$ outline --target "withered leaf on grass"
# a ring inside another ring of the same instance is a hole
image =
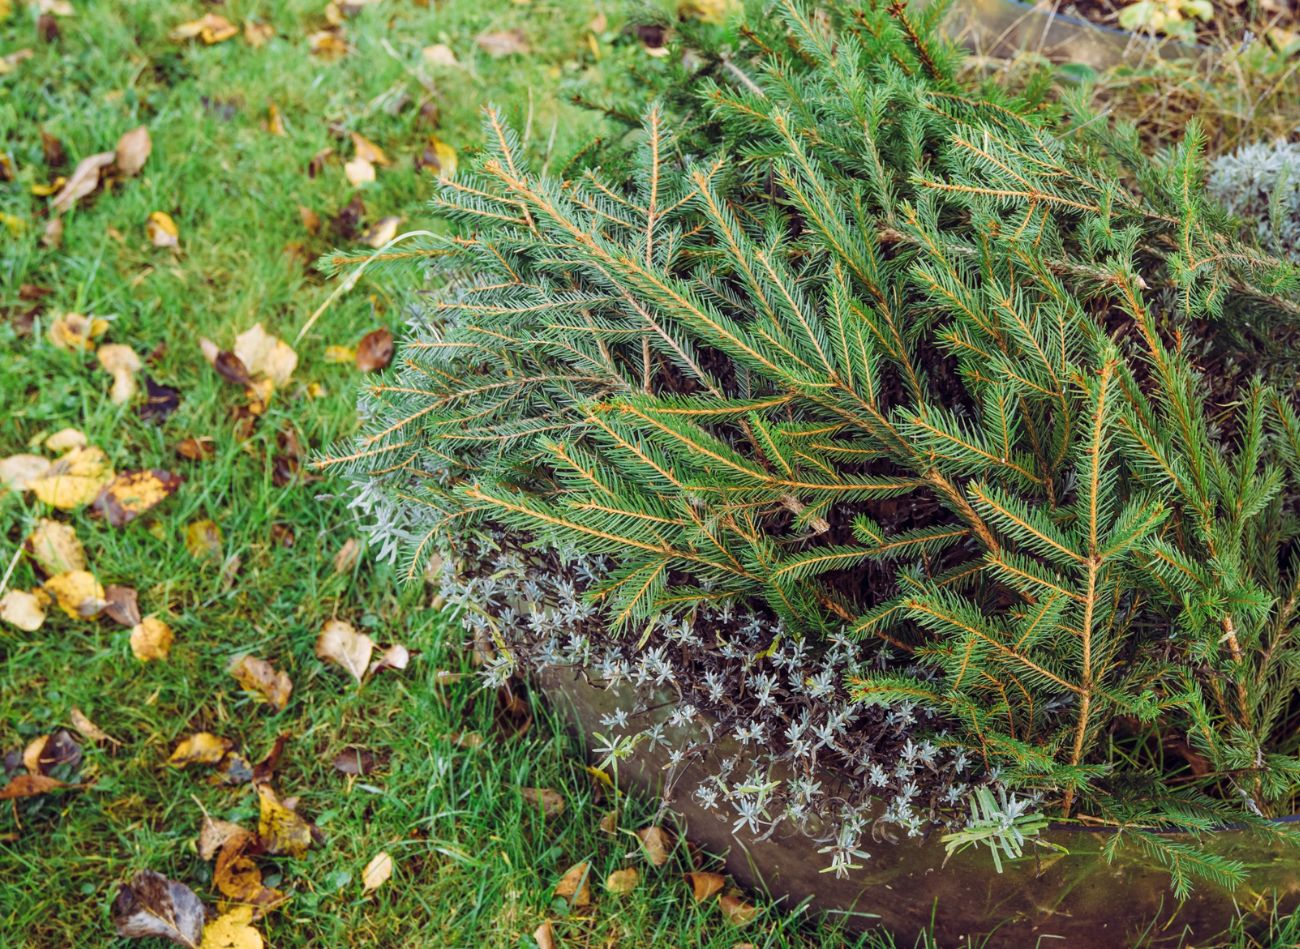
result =
[[[110,393],[110,402],[118,405],[128,403],[136,391],[135,375],[142,367],[142,361],[129,345],[111,343],[102,345],[98,349],[96,355],[101,367],[112,375],[113,383]]]
[[[208,783],[215,786],[236,786],[250,782],[253,778],[253,767],[245,757],[237,752],[231,751],[224,757],[215,771],[207,777]]]
[[[660,826],[651,826],[637,831],[636,833],[641,842],[643,851],[650,863],[657,867],[664,865],[669,858],[673,845],[671,837]]]
[[[496,58],[512,55],[529,53],[532,49],[529,40],[523,30],[516,28],[509,30],[480,33],[475,39],[476,44],[491,57]]]
[[[104,613],[115,622],[128,628],[132,628],[140,624],[142,619],[138,606],[138,592],[133,588],[121,585],[110,585],[106,588]]]
[[[116,161],[116,152],[104,152],[88,156],[80,161],[62,188],[52,199],[51,206],[55,214],[61,214],[69,210],[80,200],[92,194],[99,188],[101,173]]]
[[[64,782],[42,774],[21,774],[11,779],[7,785],[0,789],[0,801],[9,800],[39,796],[54,790],[68,786]]]
[[[221,529],[216,523],[208,519],[191,522],[186,528],[185,547],[192,557],[198,560],[220,561],[222,556],[223,541]]]
[[[117,144],[115,155],[117,171],[124,177],[134,176],[141,171],[151,153],[152,145],[150,134],[146,126],[141,125],[121,135]]]
[[[724,917],[731,924],[738,927],[746,926],[758,916],[758,909],[740,897],[732,894],[724,894],[719,901],[719,905]]]
[[[24,549],[46,575],[55,575],[75,570],[85,570],[87,565],[84,548],[72,526],[49,518],[40,518],[33,532],[24,540]]]
[[[406,668],[410,660],[410,652],[406,647],[400,644],[393,644],[386,648],[375,661],[370,664],[367,672],[367,676],[372,676],[379,671],[389,669],[400,671]]]
[[[358,156],[344,163],[344,172],[347,180],[354,188],[376,181],[376,171],[373,163],[362,157]]]
[[[233,742],[208,732],[199,732],[185,738],[177,746],[169,758],[168,763],[173,766],[183,768],[191,764],[200,764],[209,765],[218,763],[233,746]]]
[[[559,792],[549,788],[520,787],[520,793],[525,802],[532,808],[540,808],[545,817],[552,817],[562,815],[567,804]]]
[[[140,623],[132,628],[129,640],[131,650],[135,657],[142,662],[165,659],[169,654],[174,638],[172,631],[166,623],[153,616],[143,617]]]
[[[252,924],[255,914],[254,907],[245,905],[232,907],[206,926],[203,933],[203,939],[200,949],[263,949],[264,943],[262,937]]]
[[[373,773],[380,764],[379,756],[368,749],[357,747],[349,747],[340,752],[333,758],[332,765],[335,770],[347,775],[362,776]]]
[[[545,920],[532,932],[533,940],[537,943],[538,949],[556,949],[557,945],[556,943],[552,924],[550,920]]]
[[[179,248],[179,230],[174,220],[168,213],[161,211],[155,211],[150,213],[146,222],[146,235],[153,246],[159,248]]]
[[[293,688],[290,678],[283,670],[277,670],[269,661],[248,655],[235,657],[230,664],[229,671],[245,690],[271,706],[277,711],[281,711],[286,707]]]
[[[23,753],[23,764],[30,773],[52,776],[54,769],[65,766],[71,771],[75,771],[81,763],[83,757],[82,748],[68,730],[61,728],[51,734],[41,736],[28,744]]]
[[[605,882],[606,891],[617,894],[627,893],[635,889],[638,883],[638,874],[635,868],[626,868],[611,872]]]
[[[113,527],[124,526],[151,509],[175,492],[184,480],[183,476],[160,469],[121,472],[103,488],[92,505],[92,512],[103,517]]]
[[[42,586],[42,590],[49,595],[65,614],[74,619],[89,619],[97,615],[106,606],[105,591],[93,575],[83,569],[56,575],[46,580]]]
[[[361,372],[373,372],[387,367],[392,359],[394,351],[393,335],[387,328],[380,328],[366,334],[358,344],[356,356],[356,365]]]
[[[356,156],[374,164],[390,164],[389,159],[381,148],[377,145],[358,133],[352,131],[351,136]]]
[[[684,875],[692,887],[692,891],[695,902],[703,902],[720,892],[725,887],[725,878],[722,874],[707,872],[689,872]]]
[[[252,776],[252,781],[257,784],[263,784],[270,780],[279,764],[285,747],[291,736],[287,733],[282,733],[276,737],[271,749],[264,758],[253,767]]]
[[[86,739],[93,742],[107,742],[113,744],[121,744],[111,737],[100,728],[78,707],[73,706],[69,716],[74,728]]]
[[[258,832],[269,853],[301,857],[309,847],[319,832],[307,821],[283,803],[269,785],[263,784],[256,787],[260,803],[259,825]]]
[[[23,453],[0,459],[0,486],[7,490],[21,492],[29,490],[31,483],[47,472],[51,466],[50,460],[40,455]],[[0,491],[0,496],[5,492]]]
[[[213,871],[213,883],[224,896],[255,907],[264,912],[288,899],[283,892],[264,885],[261,871],[249,852],[260,849],[260,843],[253,833],[241,829],[240,833],[232,834],[221,846]]]
[[[179,389],[157,382],[146,375],[144,379],[146,396],[145,400],[137,409],[137,413],[142,420],[157,423],[164,421],[179,408],[182,393]]]
[[[374,646],[373,642],[368,635],[359,632],[348,622],[335,619],[325,621],[318,638],[315,649],[316,655],[321,658],[335,663],[354,677],[358,684],[362,681],[367,669]]]
[[[73,352],[92,349],[92,340],[104,335],[108,328],[108,322],[101,318],[74,312],[67,312],[56,318],[50,325],[47,335],[52,344],[57,348]]]
[[[375,249],[380,249],[393,240],[397,233],[398,226],[401,222],[400,216],[390,216],[382,218],[365,231],[362,237],[363,242]]]
[[[203,860],[211,860],[222,848],[228,840],[243,835],[252,836],[251,832],[235,823],[214,818],[205,814],[197,844],[199,854]]]
[[[209,13],[197,19],[183,23],[171,31],[169,35],[173,41],[181,41],[198,38],[208,46],[225,41],[239,34],[239,28],[224,17],[213,13]]]
[[[120,884],[110,912],[118,935],[130,938],[158,937],[194,949],[202,945],[206,911],[202,901],[185,885],[168,879],[153,871],[145,870],[137,873],[128,884]]]
[[[76,447],[69,451],[51,465],[45,473],[29,482],[29,488],[41,502],[62,510],[71,510],[92,502],[99,494],[103,487],[113,479],[113,472],[103,451],[96,447]]]
[[[176,446],[175,452],[181,457],[191,461],[203,461],[211,459],[216,453],[216,443],[213,438],[205,436],[194,437],[186,436]]]
[[[363,893],[368,893],[376,889],[384,883],[391,877],[394,865],[392,857],[387,853],[381,851],[367,864],[362,873]]]
[[[5,592],[0,598],[0,619],[26,632],[33,632],[39,630],[46,618],[45,606],[49,599],[40,591],[34,593],[13,589]]]
[[[252,375],[265,374],[278,389],[287,383],[298,362],[297,353],[286,343],[265,331],[261,324],[257,324],[237,336],[233,352]]]
[[[568,901],[571,906],[579,908],[588,906],[591,902],[591,892],[589,883],[590,865],[584,861],[570,867],[561,878],[555,887],[554,896]]]

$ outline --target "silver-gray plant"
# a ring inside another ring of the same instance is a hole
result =
[[[1272,144],[1256,143],[1246,145],[1214,161],[1208,183],[1209,192],[1232,214],[1241,218],[1254,230],[1262,247],[1271,253],[1300,263],[1300,142],[1279,141]]]

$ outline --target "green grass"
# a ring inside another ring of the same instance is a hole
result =
[[[564,945],[790,946],[843,943],[836,933],[801,930],[799,918],[765,917],[742,931],[723,923],[716,905],[694,906],[680,855],[626,898],[598,894],[594,910],[567,916],[551,904],[552,886],[570,864],[590,858],[597,879],[624,863],[629,844],[597,829],[605,810],[570,741],[538,708],[527,735],[507,739],[493,727],[494,699],[469,680],[439,687],[437,670],[469,670],[455,620],[429,606],[430,593],[365,555],[346,575],[334,572],[332,556],[359,529],[332,481],[273,482],[277,432],[292,429],[307,449],[324,446],[353,428],[357,372],[324,360],[327,345],[351,345],[375,326],[401,327],[401,297],[415,281],[364,282],[328,310],[299,346],[299,368],[248,438],[239,437],[231,413],[245,398],[202,361],[199,335],[225,346],[255,321],[290,342],[333,287],[310,262],[336,244],[328,223],[353,195],[336,156],[315,179],[305,173],[311,157],[327,146],[350,159],[352,130],[381,145],[394,161],[363,194],[369,222],[400,213],[404,228],[426,226],[434,178],[412,166],[432,131],[467,156],[477,145],[480,106],[495,100],[527,126],[534,151],[564,155],[607,127],[600,117],[564,103],[565,90],[617,91],[634,69],[657,68],[635,43],[619,40],[615,3],[605,32],[587,40],[598,3],[385,2],[363,8],[343,26],[352,51],[333,63],[309,55],[307,35],[325,26],[322,3],[235,3],[214,7],[153,2],[79,4],[50,44],[38,38],[35,7],[20,7],[0,25],[0,57],[30,47],[35,54],[0,79],[0,140],[17,176],[0,184],[0,213],[25,226],[17,235],[0,226],[0,442],[0,458],[27,450],[32,439],[71,425],[108,453],[116,470],[162,467],[186,475],[179,493],[136,522],[114,529],[83,510],[53,515],[75,526],[99,581],[137,587],[142,611],[165,618],[177,637],[169,659],[142,665],[129,652],[127,631],[106,620],[80,622],[53,613],[39,632],[0,629],[0,749],[14,749],[69,722],[76,705],[122,745],[86,745],[80,789],[5,806],[0,816],[0,945],[40,947],[113,943],[109,907],[118,882],[147,867],[186,884],[215,906],[212,870],[194,847],[203,813],[256,826],[252,787],[210,787],[204,769],[169,769],[165,759],[181,737],[205,729],[232,739],[255,761],[282,731],[292,736],[273,784],[327,835],[302,858],[262,859],[268,883],[290,891],[293,900],[258,924],[271,946],[527,946],[537,924],[550,917]],[[42,162],[40,129],[62,140],[71,166],[141,123],[151,131],[154,150],[144,170],[68,214],[61,249],[39,243],[48,199],[30,191],[54,177]],[[150,355],[146,374],[183,392],[180,409],[160,426],[107,399],[109,380],[91,355],[62,352],[47,340],[48,324],[65,310],[108,318],[107,339]],[[318,628],[329,617],[346,618],[381,642],[400,641],[419,653],[406,673],[383,673],[359,689],[312,654]],[[278,35],[259,50],[236,38],[214,46],[170,41],[168,31],[208,10],[272,23]],[[268,658],[293,677],[294,695],[282,714],[252,702],[224,669],[242,651]],[[45,509],[27,495],[0,499],[5,564]],[[529,34],[533,53],[493,60],[475,47],[476,34],[517,27]],[[222,528],[222,564],[199,561],[184,546],[187,525],[206,518]],[[347,777],[332,770],[332,756],[347,745],[363,745],[388,761],[375,776]],[[180,255],[148,245],[144,221],[158,209],[172,215],[180,228]],[[561,817],[546,819],[523,804],[521,785],[559,788],[569,804]],[[394,878],[370,897],[362,896],[360,871],[380,849],[396,858]],[[24,283],[49,288],[44,310],[27,334],[14,317]],[[198,463],[178,459],[174,446],[187,435],[215,438],[216,456]],[[450,44],[462,65],[441,71],[422,64],[420,49],[434,43]],[[24,557],[10,585],[30,590],[40,578]],[[320,236],[304,231],[298,206],[313,208],[325,223]],[[272,101],[283,114],[286,137],[262,127]],[[461,747],[452,736],[474,730],[488,739],[478,748]],[[648,813],[629,802],[624,825],[635,827]],[[438,127],[420,115],[423,101],[437,103]]]

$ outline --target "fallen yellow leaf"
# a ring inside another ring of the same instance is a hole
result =
[[[52,462],[42,456],[31,454],[18,454],[0,460],[0,485],[6,490],[20,492],[29,490],[30,484],[49,470]],[[354,357],[353,353],[349,358],[349,363]]]
[[[222,548],[223,542],[221,528],[214,522],[206,519],[190,523],[186,529],[185,546],[190,555],[196,559],[220,560],[222,556]]]
[[[78,313],[68,312],[57,318],[51,323],[48,333],[48,339],[58,348],[70,351],[87,350],[92,349],[92,340],[102,335],[107,331],[108,323],[103,319]]]
[[[114,404],[123,404],[130,401],[136,390],[135,374],[143,367],[139,357],[129,345],[111,343],[101,345],[97,351],[96,355],[101,367],[111,374],[114,380],[110,393],[110,401]]]
[[[368,635],[359,632],[348,622],[335,619],[326,621],[323,625],[316,644],[315,653],[319,657],[333,662],[352,675],[359,685],[366,672],[374,646],[373,642]]]
[[[278,389],[287,383],[297,365],[298,356],[291,346],[265,331],[260,322],[236,337],[233,353],[239,358],[250,374],[265,374]]]
[[[350,347],[338,345],[331,345],[326,347],[324,355],[324,361],[328,364],[350,364],[354,362],[356,353],[354,349]]]
[[[45,620],[46,616],[43,600],[38,594],[17,590],[9,590],[0,599],[0,619],[24,631],[33,632],[39,629]]]
[[[400,216],[386,216],[378,221],[365,232],[362,239],[369,246],[378,250],[392,240],[397,234],[398,227],[401,221]]]
[[[175,41],[183,41],[197,37],[208,45],[219,43],[238,35],[240,29],[224,17],[211,12],[197,19],[181,24],[170,33],[170,38]]]
[[[76,570],[86,570],[87,562],[84,549],[72,526],[49,518],[40,518],[33,532],[25,539],[24,548],[46,575],[55,575]]]
[[[356,187],[376,181],[376,173],[373,163],[359,156],[348,161],[344,165],[345,176],[350,184]]]
[[[187,737],[180,742],[167,760],[170,765],[183,768],[191,764],[217,764],[234,745],[231,741],[207,732],[199,732]]]
[[[605,889],[612,893],[619,894],[630,892],[638,885],[638,874],[635,868],[627,868],[612,872],[605,881]]]
[[[574,865],[568,869],[557,884],[554,891],[554,896],[567,900],[574,907],[584,907],[591,904],[591,892],[588,879],[590,868],[589,864],[585,861]]]
[[[243,32],[245,41],[254,48],[259,48],[274,36],[275,31],[272,25],[251,20],[245,20],[243,26]]]
[[[83,570],[75,570],[51,577],[42,585],[43,591],[50,596],[65,614],[74,619],[91,619],[100,612],[106,604],[104,589],[93,575]]]
[[[264,943],[262,936],[252,925],[254,906],[242,905],[232,908],[211,922],[205,925],[200,949],[263,949]]]
[[[390,161],[382,149],[377,145],[358,133],[352,132],[351,137],[354,147],[356,157],[375,164],[388,165]]]
[[[702,872],[689,872],[684,875],[691,885],[695,902],[703,902],[722,890],[725,884],[725,877],[718,873]]]
[[[146,233],[152,245],[159,248],[177,248],[179,244],[179,230],[174,220],[168,213],[161,211],[153,211],[148,217],[146,224]]]
[[[392,857],[387,852],[380,852],[367,864],[362,873],[363,893],[367,893],[376,889],[388,880],[391,876],[394,866]]]
[[[41,502],[63,510],[70,510],[92,502],[103,487],[113,479],[113,474],[103,450],[93,447],[73,449],[54,462],[44,474],[29,482],[29,488]]]
[[[271,854],[285,854],[297,857],[302,856],[311,844],[313,839],[311,824],[283,804],[269,785],[262,784],[257,786],[260,803],[259,834]]]
[[[282,711],[286,706],[293,689],[292,681],[284,670],[277,670],[269,661],[252,656],[245,655],[235,657],[230,664],[228,671],[245,690],[269,704],[278,711]]]
[[[85,447],[88,443],[86,435],[81,431],[75,428],[67,427],[45,437],[41,443],[47,451],[57,454],[73,448]]]
[[[145,662],[167,658],[173,641],[173,633],[166,623],[152,616],[144,617],[131,631],[129,641],[132,652],[139,661]]]

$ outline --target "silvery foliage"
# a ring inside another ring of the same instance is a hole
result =
[[[908,705],[871,705],[851,699],[845,686],[846,677],[886,660],[875,645],[837,638],[822,646],[788,638],[777,620],[730,605],[697,611],[692,617],[662,616],[638,643],[634,637],[610,635],[602,611],[584,598],[585,589],[612,569],[608,557],[529,549],[507,535],[489,532],[457,539],[456,552],[446,551],[433,579],[449,606],[458,607],[468,634],[486,659],[483,683],[496,688],[518,672],[574,667],[628,701],[602,717],[593,745],[602,766],[611,769],[637,749],[661,748],[666,765],[664,804],[690,796],[702,807],[726,815],[735,831],[766,837],[784,825],[802,831],[828,855],[828,870],[842,876],[863,865],[872,839],[920,835],[937,826],[959,826],[965,818],[958,805],[988,777],[974,775],[963,752],[944,747],[942,729],[919,708]],[[720,743],[730,753],[709,773],[689,765],[706,761]]]
[[[1300,263],[1300,142],[1278,142],[1273,144],[1255,143],[1243,146],[1234,153],[1220,157],[1213,164],[1208,184],[1210,194],[1236,216],[1243,218],[1254,230],[1262,247],[1271,253]]]

